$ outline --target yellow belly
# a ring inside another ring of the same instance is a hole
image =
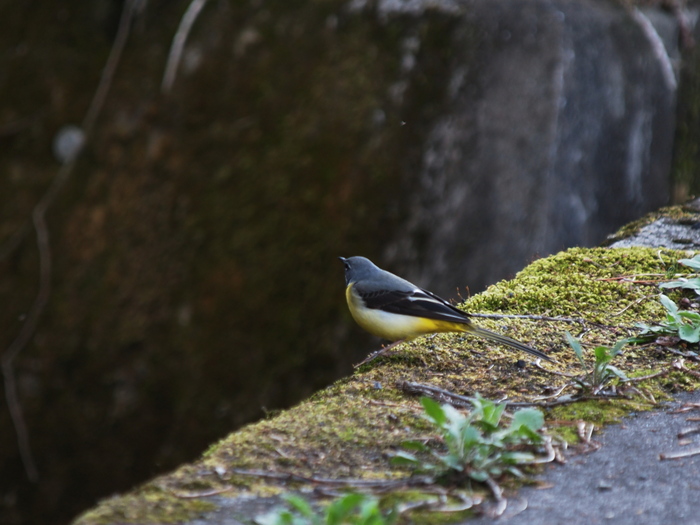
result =
[[[352,290],[352,284],[346,288],[346,297],[349,309],[356,322],[365,330],[379,337],[392,341],[414,338],[421,335],[442,332],[462,332],[469,331],[469,325],[423,318],[386,312],[376,309],[367,308],[360,297]]]

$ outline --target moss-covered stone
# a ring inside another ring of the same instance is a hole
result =
[[[510,281],[502,281],[459,306],[469,312],[560,316],[560,321],[529,319],[474,320],[481,325],[496,330],[546,351],[558,361],[539,368],[517,361],[524,356],[467,335],[444,334],[425,337],[402,345],[399,351],[361,366],[354,374],[296,406],[273,417],[248,426],[211,446],[200,460],[158,479],[121,499],[112,499],[98,507],[102,519],[111,514],[114,522],[125,522],[126,508],[155,487],[168,487],[167,494],[199,492],[204,502],[210,493],[225,493],[227,498],[262,496],[305,487],[311,478],[394,479],[406,477],[410,471],[390,465],[389,458],[408,439],[420,439],[435,433],[423,416],[417,399],[406,394],[400,387],[406,381],[425,383],[467,396],[478,392],[487,398],[514,401],[540,400],[571,381],[562,374],[580,375],[584,372],[564,336],[566,330],[579,337],[586,350],[598,345],[611,346],[619,340],[639,333],[633,323],[661,321],[665,312],[656,298],[658,283],[667,278],[667,273],[686,252],[641,248],[626,249],[576,248],[534,262]],[[677,389],[698,387],[698,378],[680,369],[635,383],[636,390],[626,390],[623,382],[616,385],[625,398],[586,400],[545,410],[547,419],[560,437],[577,442],[576,422],[590,422],[599,428],[635,411],[651,409],[656,402]],[[630,377],[647,376],[669,368],[675,356],[656,344],[628,345],[613,364]],[[98,523],[93,510],[76,521],[80,525]],[[271,479],[259,473],[294,473],[294,478]],[[569,386],[558,395],[575,395],[575,387]],[[151,518],[133,517],[132,523],[150,523]],[[584,356],[592,364],[592,355]]]
[[[98,507],[84,515],[83,519],[91,523],[100,524],[106,524],[118,522],[133,523],[180,523],[191,520],[215,509],[215,504],[198,499],[191,499],[175,496],[157,488],[152,487],[144,490],[135,495],[105,500]]]

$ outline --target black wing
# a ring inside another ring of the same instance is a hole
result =
[[[409,291],[389,291],[385,290],[369,292],[358,292],[367,307],[397,314],[463,323],[470,323],[469,316],[433,293],[422,289],[417,288]]]

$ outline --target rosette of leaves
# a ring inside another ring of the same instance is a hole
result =
[[[692,290],[698,295],[700,295],[700,276],[696,275],[700,272],[700,255],[696,255],[691,259],[681,259],[677,262],[694,270],[695,270],[696,274],[694,277],[688,278],[681,277],[675,280],[662,283],[659,286],[660,288],[669,289],[679,288]]]
[[[282,499],[288,504],[288,508],[277,508],[264,515],[257,517],[254,521],[259,525],[390,525],[396,522],[398,516],[394,508],[385,514],[381,510],[377,498],[357,493],[349,493],[332,501],[322,509],[317,510],[304,498],[296,494],[289,493],[283,495]]]
[[[569,333],[567,331],[566,335],[568,343],[574,351],[581,365],[585,369],[589,369],[583,377],[574,379],[583,390],[589,390],[592,395],[598,394],[609,381],[615,378],[626,380],[627,376],[616,367],[610,364],[613,359],[621,353],[622,349],[630,340],[624,339],[617,342],[613,347],[597,346],[594,350],[594,362],[592,368],[589,368],[584,357],[584,351],[580,342]]]
[[[659,299],[666,311],[666,320],[656,325],[651,325],[643,323],[636,323],[635,326],[642,329],[639,336],[652,335],[674,336],[689,343],[696,343],[700,342],[700,313],[686,310],[682,310],[669,298],[665,294],[660,294]]]
[[[491,480],[507,472],[517,476],[523,476],[517,465],[533,462],[535,454],[528,449],[543,442],[543,436],[539,433],[545,423],[542,412],[534,408],[523,408],[514,412],[508,424],[503,424],[506,403],[495,403],[477,395],[471,401],[474,409],[466,415],[449,404],[442,405],[424,396],[420,401],[425,411],[425,417],[437,426],[447,451],[439,451],[419,441],[404,442],[403,446],[417,453],[399,451],[392,460],[394,464],[411,466],[422,472],[431,473],[439,477],[459,478],[464,477],[480,482]]]

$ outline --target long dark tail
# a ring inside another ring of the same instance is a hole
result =
[[[557,362],[542,352],[534,349],[506,336],[472,325],[470,325],[470,332],[489,340],[505,345],[551,362]]]

